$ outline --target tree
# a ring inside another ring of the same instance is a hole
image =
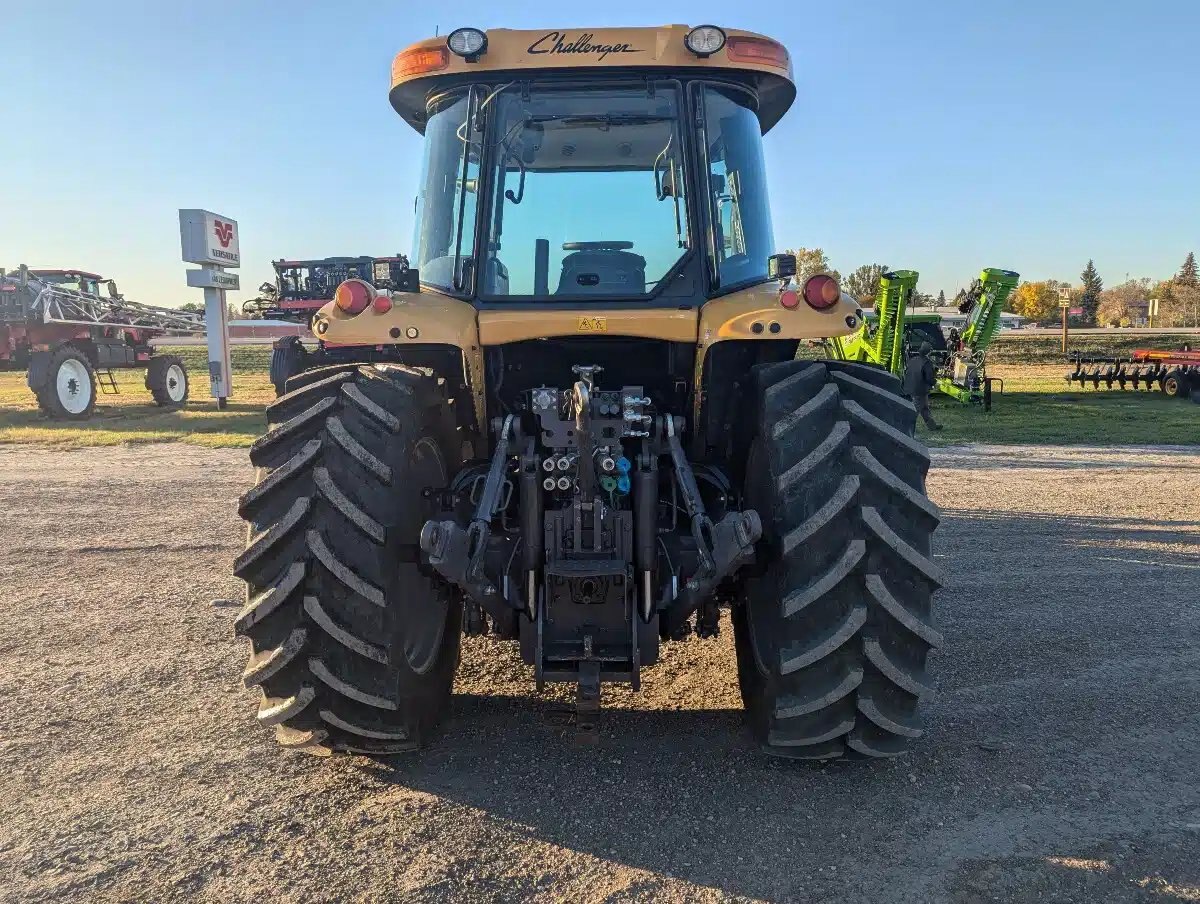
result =
[[[842,278],[838,272],[830,267],[829,259],[823,250],[819,248],[808,249],[803,247],[786,252],[795,255],[797,263],[797,280],[801,285],[810,276],[822,273],[829,275],[840,282]]]
[[[1200,325],[1200,287],[1193,287],[1180,283],[1175,278],[1161,282],[1150,291],[1149,297],[1156,299],[1158,303],[1158,314],[1154,321],[1154,326],[1171,327],[1183,327]]]
[[[947,303],[946,296],[944,290],[939,290],[937,298],[937,307],[945,307]]]
[[[910,297],[909,304],[910,309],[920,306],[932,307],[934,300],[932,295],[922,293],[918,290],[914,289]]]
[[[1058,283],[1052,280],[1040,282],[1022,282],[1009,299],[1012,311],[1022,317],[1040,323],[1052,322],[1059,317],[1059,306]]]
[[[1088,324],[1095,324],[1097,311],[1103,289],[1103,281],[1099,276],[1094,264],[1093,260],[1089,259],[1088,263],[1081,275],[1082,285],[1082,291],[1080,299],[1083,310],[1083,321]]]
[[[870,264],[860,266],[846,277],[843,288],[862,305],[873,305],[878,295],[880,278],[887,271],[887,266],[879,264]]]
[[[204,313],[205,309],[205,305],[200,302],[188,302],[180,305],[180,310],[182,311],[194,313]]]
[[[1180,285],[1192,288],[1200,288],[1200,274],[1198,270],[1194,252],[1189,252],[1175,280]]]
[[[954,306],[961,311],[964,303],[967,297],[967,290],[960,288],[957,292],[954,299]],[[1012,301],[1010,296],[1010,309],[1012,306]]]
[[[1103,326],[1131,326],[1141,317],[1145,315],[1147,300],[1152,289],[1152,282],[1148,279],[1134,279],[1105,290],[1101,294],[1097,312],[1097,324]]]

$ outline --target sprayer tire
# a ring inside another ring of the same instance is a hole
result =
[[[239,513],[248,523],[247,545],[233,569],[247,584],[246,604],[235,620],[235,631],[250,639],[251,656],[243,677],[246,687],[261,689],[258,722],[274,729],[281,745],[320,754],[343,751],[382,755],[416,748],[427,741],[447,711],[459,653],[461,610],[441,583],[421,572],[417,545],[426,507],[424,490],[444,486],[449,474],[436,427],[445,404],[435,379],[401,366],[347,366],[322,369],[311,381],[294,376],[291,390],[268,406],[268,432],[250,449],[258,483],[240,499]]]
[[[930,541],[940,515],[924,490],[930,456],[914,435],[916,410],[900,393],[899,380],[883,370],[855,363],[792,361],[755,368],[758,435],[751,448],[746,487],[747,504],[763,517],[765,569],[748,580],[742,600],[733,610],[740,686],[752,734],[768,753],[795,759],[826,759],[845,756],[891,757],[902,752],[910,740],[921,735],[917,704],[933,691],[926,668],[927,652],[942,642],[932,620],[931,597],[945,579],[931,558]]]
[[[185,366],[181,358],[175,355],[157,355],[151,358],[147,368],[145,383],[155,402],[162,407],[181,407],[186,404],[189,393],[189,377]]]
[[[52,418],[60,420],[86,420],[92,416],[95,409],[97,393],[97,382],[94,368],[86,352],[74,344],[63,344],[52,351],[41,383],[35,387],[31,385],[42,411]]]

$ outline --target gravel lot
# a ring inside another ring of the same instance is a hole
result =
[[[286,754],[252,719],[255,702],[239,681],[246,651],[229,628],[242,592],[229,570],[244,537],[232,501],[250,478],[244,452],[154,445],[70,452],[0,448],[0,504],[7,534],[0,563],[0,901],[61,900],[573,900],[989,901],[1014,899],[1200,901],[1200,592],[1200,450],[1020,447],[938,451],[930,489],[945,513],[937,550],[954,577],[938,599],[947,643],[934,662],[940,692],[926,711],[930,733],[898,762],[817,766],[774,762],[758,754],[741,730],[730,635],[668,647],[639,695],[608,688],[599,749],[574,746],[558,699],[534,696],[531,677],[510,648],[483,641],[467,644],[453,717],[439,742],[420,754],[387,762]]]

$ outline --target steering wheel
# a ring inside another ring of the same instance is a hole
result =
[[[581,242],[564,242],[561,248],[566,251],[609,251],[626,250],[634,248],[634,243],[629,241],[585,241]]]

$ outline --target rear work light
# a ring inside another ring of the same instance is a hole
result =
[[[817,274],[808,278],[804,284],[802,291],[805,302],[812,308],[816,310],[825,310],[836,304],[840,297],[840,288],[837,282],[832,277],[825,274]]]
[[[708,25],[701,25],[691,30],[686,36],[684,42],[686,47],[700,58],[706,58],[718,52],[726,44],[726,36],[724,31],[716,26]]]
[[[748,36],[730,36],[726,45],[726,54],[728,59],[735,62],[756,63],[786,69],[791,65],[787,51],[781,44],[767,38]]]
[[[460,28],[451,32],[447,39],[447,45],[453,53],[472,62],[485,52],[488,43],[486,34],[481,30],[474,28]]]
[[[449,60],[449,50],[444,46],[437,47],[416,47],[403,51],[395,58],[392,68],[392,75],[393,81],[417,75],[438,71],[447,67]]]
[[[355,315],[365,310],[374,301],[375,293],[370,285],[360,279],[349,279],[341,283],[337,288],[334,295],[334,302],[339,309],[348,314]]]

